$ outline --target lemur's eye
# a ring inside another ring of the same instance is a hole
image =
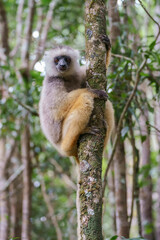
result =
[[[65,61],[69,64],[71,62],[71,58],[69,57],[65,57]]]
[[[59,60],[58,58],[54,58],[54,62],[57,64]]]

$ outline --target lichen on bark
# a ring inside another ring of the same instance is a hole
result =
[[[79,140],[78,156],[80,161],[80,175],[78,185],[78,196],[79,200],[78,209],[79,216],[78,217],[78,225],[79,223],[78,232],[78,240],[103,240],[102,231],[102,182],[101,178],[102,166],[102,156],[104,143],[104,139],[106,130],[104,122],[104,100],[95,99],[95,106],[88,126],[96,126],[100,131],[95,135],[86,134],[81,136]],[[87,80],[90,86],[95,89],[105,89],[106,85],[106,75],[105,56],[106,52],[105,47],[101,40],[101,36],[106,33],[105,6],[105,2],[102,0],[93,1],[95,0],[86,0],[85,16],[86,24],[86,51],[87,73]]]

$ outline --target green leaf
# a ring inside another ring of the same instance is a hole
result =
[[[116,235],[112,237],[111,236],[110,240],[115,240],[119,237]]]
[[[154,50],[153,49],[156,43],[156,40],[154,40],[149,46],[150,50]]]
[[[142,143],[146,140],[147,136],[143,135],[142,137],[141,135],[141,139]]]

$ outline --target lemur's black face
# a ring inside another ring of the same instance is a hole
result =
[[[54,58],[54,62],[58,71],[63,72],[69,69],[71,62],[71,58],[69,56],[63,55],[62,56],[58,56]]]

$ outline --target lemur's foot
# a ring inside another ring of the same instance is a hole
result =
[[[107,51],[111,49],[111,43],[109,37],[107,35],[103,34],[103,36],[102,34],[100,38],[101,40],[105,45]]]
[[[96,135],[100,133],[100,130],[95,126],[91,126],[93,127],[86,127],[81,134],[89,134]]]
[[[89,89],[90,91],[96,94],[99,99],[103,99],[103,100],[107,101],[108,97],[107,93],[103,90],[93,89]]]

